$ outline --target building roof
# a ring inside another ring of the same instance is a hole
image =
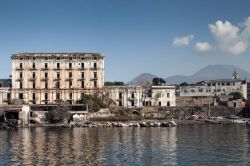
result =
[[[61,57],[103,57],[105,56],[101,53],[97,53],[83,52],[36,52],[38,53],[32,52],[27,52],[25,53],[17,53],[13,54],[11,58],[13,59],[18,58],[28,58],[33,57],[31,58],[42,57],[50,57],[54,58]]]
[[[216,80],[205,80],[198,82],[197,83],[197,84],[208,83],[215,83],[228,82],[241,82],[245,80],[241,80],[227,79],[218,79]]]

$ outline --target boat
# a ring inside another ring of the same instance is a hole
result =
[[[246,125],[249,126],[250,126],[250,120],[248,120],[247,122],[246,120]]]

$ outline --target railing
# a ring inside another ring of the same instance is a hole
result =
[[[31,77],[30,79],[29,77],[29,81],[35,81],[37,79],[35,77]]]
[[[17,79],[15,80],[17,81],[23,81],[23,78],[19,78]]]
[[[41,78],[41,81],[48,81],[48,78]]]
[[[24,68],[22,67],[17,67],[16,70],[24,70]]]
[[[70,81],[74,79],[72,78],[66,78],[65,82],[66,81]]]

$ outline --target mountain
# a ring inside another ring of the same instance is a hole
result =
[[[155,75],[148,73],[144,73],[142,74],[141,74],[133,79],[126,84],[129,85],[141,85],[146,82],[147,82],[151,83],[153,79],[155,76]]]
[[[208,65],[197,72],[189,76],[179,75],[177,75],[171,76],[165,79],[168,85],[175,84],[179,84],[183,82],[194,83],[205,80],[225,79],[232,79],[232,74],[235,69],[238,74],[240,79],[244,79],[246,78],[249,82],[250,80],[250,73],[242,69],[232,65]],[[144,73],[140,75],[132,80],[128,82],[128,85],[141,85],[142,82],[146,80],[147,81],[151,83],[155,75],[148,73]]]
[[[232,79],[232,74],[235,69],[238,74],[240,79],[244,79],[246,78],[249,82],[250,80],[250,73],[242,69],[232,65],[208,65],[197,72],[190,76],[173,76],[166,78],[167,83],[170,84],[179,84],[183,82],[194,83],[204,80],[226,79]]]

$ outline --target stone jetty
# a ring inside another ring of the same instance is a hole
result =
[[[76,123],[65,124],[63,127],[94,127],[92,128],[99,127],[104,127],[102,128],[111,127],[175,127],[177,125],[174,121],[164,122],[149,122],[144,121],[140,122],[108,122],[104,123],[96,122]]]

